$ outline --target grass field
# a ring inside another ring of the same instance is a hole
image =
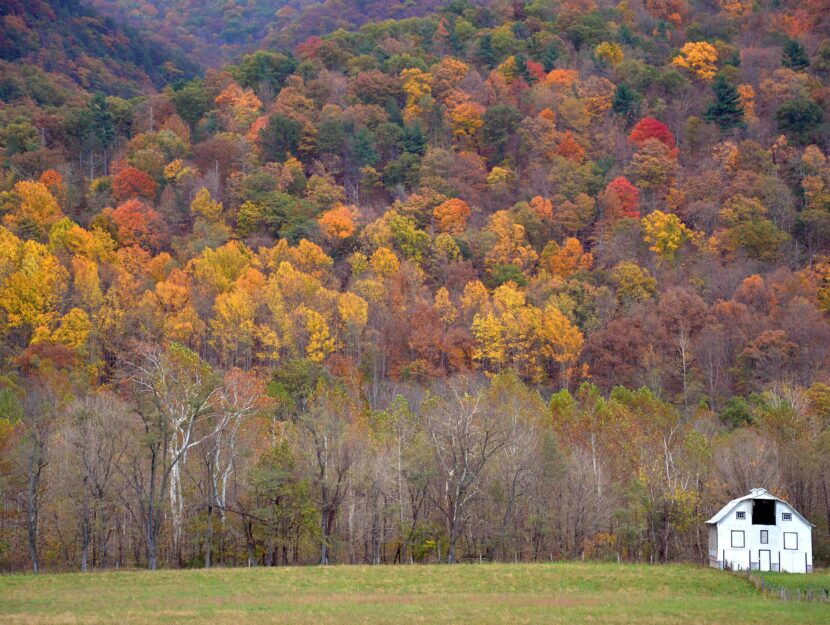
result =
[[[823,569],[810,575],[797,575],[785,573],[760,573],[756,572],[752,573],[763,579],[774,588],[783,587],[792,591],[799,589],[803,591],[812,590],[817,593],[825,589],[830,590],[830,569]]]
[[[623,623],[640,624],[822,624],[830,624],[830,604],[783,602],[759,594],[745,578],[709,569],[682,565],[650,566],[568,563],[524,565],[388,566],[341,566],[294,568],[201,570],[43,575],[0,576],[0,624],[34,625],[91,624],[134,625],[208,623],[212,625],[237,625],[274,623],[303,625],[421,623],[450,624],[611,624]]]

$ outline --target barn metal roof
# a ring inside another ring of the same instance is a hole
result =
[[[755,488],[747,495],[734,499],[729,502],[717,513],[707,521],[707,524],[717,524],[725,517],[740,503],[747,500],[762,499],[773,500],[778,501],[784,504],[803,521],[812,527],[815,527],[790,504],[782,499],[772,495],[765,488]]]

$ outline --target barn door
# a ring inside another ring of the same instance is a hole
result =
[[[771,571],[771,550],[759,550],[759,567],[761,571]]]

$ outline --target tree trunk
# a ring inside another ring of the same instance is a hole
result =
[[[148,517],[146,532],[146,544],[147,566],[149,570],[157,570],[157,545],[155,529],[151,513]]]
[[[321,553],[320,564],[324,565],[328,563],[328,539],[326,515],[325,507],[324,505],[321,515]]]
[[[29,459],[29,480],[27,498],[27,525],[28,543],[33,572],[38,575],[40,567],[38,548],[39,504],[39,495],[41,475],[43,467],[42,456],[42,445],[35,439]]]
[[[213,507],[212,502],[208,504],[207,517],[207,524],[205,544],[205,558],[204,567],[209,569],[211,566],[212,549],[213,535]]]
[[[89,508],[85,500],[84,505],[82,521],[82,546],[81,567],[81,571],[85,573],[88,569],[89,554],[91,539],[91,526]]]

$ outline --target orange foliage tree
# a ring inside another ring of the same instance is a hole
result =
[[[339,205],[324,212],[317,221],[321,231],[329,240],[340,240],[348,238],[355,232],[354,211],[345,205]]]
[[[471,210],[467,203],[460,199],[454,198],[442,203],[434,209],[434,216],[437,227],[443,232],[456,233],[463,232],[466,226],[467,221],[471,213]]]

